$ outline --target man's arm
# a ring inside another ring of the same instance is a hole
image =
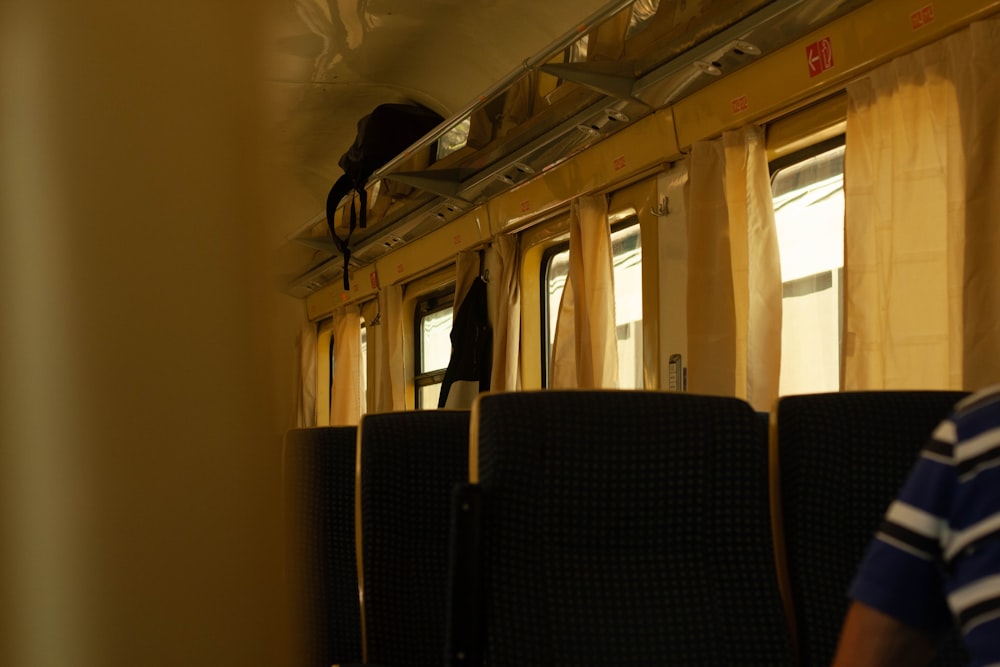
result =
[[[852,602],[847,614],[832,667],[921,667],[927,665],[937,652],[933,643],[922,633],[888,615],[860,602]]]

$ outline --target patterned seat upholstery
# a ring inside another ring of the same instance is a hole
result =
[[[895,498],[926,439],[964,393],[943,391],[880,391],[876,392],[848,392],[782,397],[776,407],[776,452],[779,465],[781,521],[789,587],[801,665],[827,667],[832,659],[848,605],[847,590],[890,502]],[[965,665],[967,661],[955,636],[946,645],[934,665]]]
[[[445,624],[448,578],[448,549],[452,490],[455,484],[468,480],[469,411],[440,410],[369,415],[362,420],[360,440],[361,451],[360,486],[363,566],[364,614],[368,663],[441,667],[445,653]]]
[[[283,481],[288,561],[286,569],[293,614],[292,625],[298,664],[302,667],[327,667],[336,663],[361,662],[361,632],[355,544],[355,492],[354,488],[357,428],[353,427],[325,427],[291,430],[285,435],[283,457]]]
[[[445,667],[462,667],[481,666],[483,661],[483,635],[484,631],[482,594],[483,590],[481,524],[481,489],[478,484],[460,483],[453,488],[449,546],[449,573],[446,624],[446,650]]]
[[[639,391],[547,391],[481,395],[473,412],[473,465],[477,466],[482,496],[486,613],[486,663],[493,667],[544,665],[719,665],[790,665],[793,655],[784,620],[771,548],[767,490],[767,448],[762,421],[747,404],[736,399]]]

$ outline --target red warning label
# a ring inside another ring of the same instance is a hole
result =
[[[831,40],[827,37],[811,44],[806,47],[807,59],[810,77],[814,77],[830,69],[834,66],[834,61]]]
[[[917,30],[933,22],[935,19],[933,4],[929,4],[911,14],[911,25],[913,30]]]

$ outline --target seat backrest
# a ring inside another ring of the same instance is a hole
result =
[[[367,663],[440,666],[444,660],[450,512],[453,485],[468,480],[469,411],[438,410],[367,415],[362,420],[360,436],[360,479],[361,537],[366,655]]]
[[[789,396],[778,399],[775,415],[776,456],[778,460],[780,524],[787,565],[788,584],[801,665],[827,667],[832,659],[848,605],[847,590],[890,502],[896,497],[921,448],[937,425],[966,393],[946,391],[871,391]],[[967,664],[954,639],[934,664],[939,665]]]
[[[481,487],[486,619],[486,663],[493,667],[564,664],[581,665],[791,665],[791,647],[782,612],[771,548],[767,490],[766,429],[748,404],[736,399],[641,391],[546,391],[481,395],[473,411],[471,462]]]
[[[322,427],[290,430],[285,436],[283,451],[283,489],[287,543],[287,579],[292,609],[292,634],[300,667],[328,667],[332,664],[361,661],[361,630],[355,543],[355,495],[356,427]]]

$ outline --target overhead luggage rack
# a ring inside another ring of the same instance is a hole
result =
[[[747,0],[740,2],[702,2],[702,13],[682,24],[657,15],[622,47],[620,59],[559,63],[553,61],[584,33],[591,35],[624,12],[632,12],[632,2],[615,2],[532,58],[476,100],[373,173],[367,187],[381,183],[389,203],[379,215],[369,214],[369,226],[355,231],[350,266],[355,268],[368,264],[401,244],[406,244],[438,228],[480,204],[530,180],[654,112],[669,106],[870,1],[864,0]],[[466,121],[481,122],[487,109],[503,111],[509,93],[529,77],[542,75],[559,79],[559,86],[521,122],[501,133],[493,126],[491,141],[479,147],[467,146],[429,165],[431,152],[440,138]],[[326,229],[325,216],[316,217],[289,240],[321,252],[299,274],[285,277],[285,292],[303,298],[342,274],[326,265],[340,256]]]

